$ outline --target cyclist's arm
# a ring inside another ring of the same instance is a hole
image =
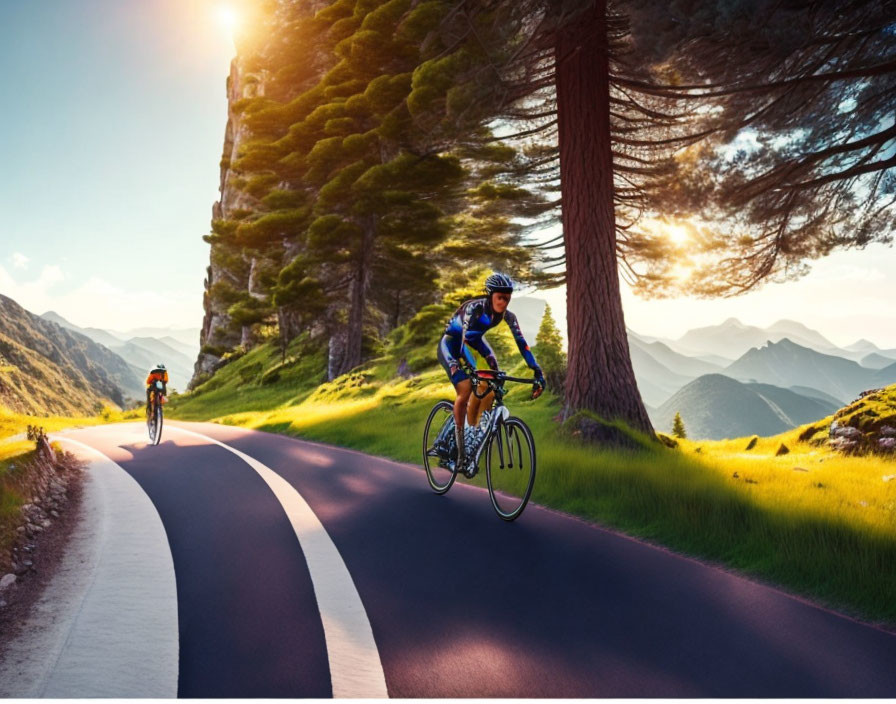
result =
[[[496,357],[492,348],[484,338],[484,336],[479,336],[466,342],[484,358],[490,369],[498,370],[498,365]]]
[[[516,316],[509,311],[505,311],[504,318],[510,328],[515,341],[519,350],[527,365],[534,370],[540,369],[530,349],[528,344],[523,335]]]

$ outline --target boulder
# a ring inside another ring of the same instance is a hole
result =
[[[833,431],[833,437],[838,438],[844,438],[852,440],[859,440],[862,436],[862,432],[857,428],[849,426],[842,426]]]

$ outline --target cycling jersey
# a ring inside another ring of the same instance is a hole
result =
[[[497,361],[492,348],[484,338],[485,333],[504,321],[508,324],[520,352],[529,367],[537,370],[539,367],[522,333],[516,315],[507,309],[503,314],[494,313],[490,304],[490,295],[468,301],[461,305],[447,324],[438,348],[438,358],[449,374],[453,383],[468,377],[460,368],[459,356],[463,354],[472,367],[474,366],[472,358],[463,346],[462,341],[477,351],[486,361],[490,368],[497,369]],[[453,375],[450,367],[455,367],[459,370]]]
[[[169,380],[167,371],[155,369],[150,372],[145,382],[147,386],[151,385],[155,380],[162,381],[166,386]]]

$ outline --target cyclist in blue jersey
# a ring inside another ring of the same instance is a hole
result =
[[[460,362],[462,355],[470,367],[475,368],[475,362],[466,345],[476,350],[485,360],[490,369],[498,369],[498,363],[493,350],[483,337],[485,333],[504,321],[508,324],[521,354],[529,367],[535,372],[536,384],[532,398],[538,398],[545,386],[544,377],[520,329],[516,316],[507,309],[514,289],[513,281],[504,274],[494,273],[485,280],[486,295],[463,303],[451,318],[439,343],[437,356],[455,388],[457,395],[454,405],[455,433],[458,466],[462,466],[464,462],[464,426],[475,427],[479,421],[480,412],[491,408],[493,393],[481,399],[472,394],[472,381]],[[483,381],[478,392],[483,393],[488,387]]]

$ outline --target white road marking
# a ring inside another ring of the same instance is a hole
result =
[[[137,697],[168,698],[177,697],[179,644],[176,585],[173,560],[164,527],[154,505],[136,481],[116,463],[89,445],[59,434],[51,434],[51,440],[72,445],[93,457],[84,492],[83,515],[57,574],[35,608],[43,618],[39,630],[47,646],[28,655],[25,662],[16,662],[19,677],[8,684],[27,688],[10,696],[68,698],[103,697]]]
[[[256,471],[268,485],[280,503],[290,521],[304,553],[312,581],[325,635],[333,694],[334,698],[387,698],[388,694],[382,665],[367,614],[350,574],[338,550],[319,519],[305,500],[294,487],[268,467],[252,457],[214,438],[176,426],[167,426],[167,430],[192,435],[220,446],[238,456]]]

